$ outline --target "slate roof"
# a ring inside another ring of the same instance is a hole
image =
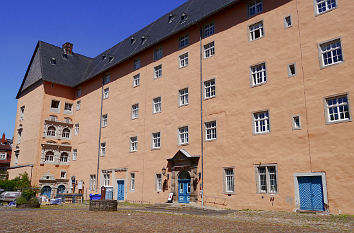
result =
[[[236,2],[241,0],[190,0],[182,5],[161,17],[146,27],[135,33],[116,45],[100,54],[94,58],[89,58],[79,54],[69,55],[66,61],[62,56],[63,50],[59,47],[40,41],[38,43],[18,94],[17,99],[21,92],[41,79],[47,81],[71,87],[77,86],[116,65],[169,37],[191,26],[216,13]],[[56,65],[49,64],[52,57],[56,57]],[[186,21],[181,22],[182,13],[186,15]],[[171,14],[174,18],[173,22],[168,22]],[[141,37],[145,37],[145,42],[141,43]],[[131,38],[135,38],[135,42],[131,45]],[[109,62],[109,57],[113,57],[113,61]],[[101,59],[104,54],[106,59]]]

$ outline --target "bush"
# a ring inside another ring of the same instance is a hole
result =
[[[16,205],[21,205],[29,203],[28,202],[28,201],[25,197],[21,196],[17,198],[16,201]]]
[[[13,179],[11,180],[0,180],[0,188],[2,188],[6,190],[14,190],[26,188],[30,188],[31,186],[29,178],[27,173],[26,172],[22,174],[21,174]]]
[[[28,190],[23,190],[21,196],[22,197],[26,199],[28,202],[31,198],[36,197],[36,191],[35,191],[31,189],[26,189]]]

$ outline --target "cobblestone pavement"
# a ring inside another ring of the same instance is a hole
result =
[[[259,211],[235,211],[215,212],[215,210],[204,210],[188,208],[179,208],[173,209],[150,206],[125,206],[118,208],[118,212],[94,212],[88,211],[88,205],[65,205],[61,206],[55,206],[43,207],[40,209],[19,209],[0,207],[0,232],[354,232],[354,216],[326,216],[311,214],[299,214],[283,212]]]

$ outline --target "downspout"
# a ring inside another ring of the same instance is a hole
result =
[[[100,148],[101,140],[102,120],[103,101],[103,97],[104,89],[103,81],[102,79],[101,96],[100,114],[99,121],[99,129],[98,146],[97,163],[96,183],[96,193],[98,188],[99,174],[100,156]]]
[[[204,143],[203,124],[203,104],[202,106],[203,100],[203,83],[202,79],[203,75],[202,70],[202,45],[202,29],[199,23],[198,24],[200,31],[200,36],[199,40],[200,44],[200,124],[201,144],[201,196],[202,200],[201,203],[202,209],[204,206],[204,157]]]

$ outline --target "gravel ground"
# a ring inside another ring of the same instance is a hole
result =
[[[0,232],[354,232],[354,217],[341,215],[337,216],[327,216],[311,214],[300,214],[284,212],[258,211],[231,211],[215,214],[215,211],[209,211],[195,209],[189,213],[183,208],[179,208],[175,211],[170,209],[166,211],[161,208],[153,208],[137,206],[121,208],[116,212],[90,212],[87,205],[65,205],[61,206],[50,206],[39,209],[17,209],[4,207],[0,207]],[[202,211],[202,214],[198,214],[198,211]]]

